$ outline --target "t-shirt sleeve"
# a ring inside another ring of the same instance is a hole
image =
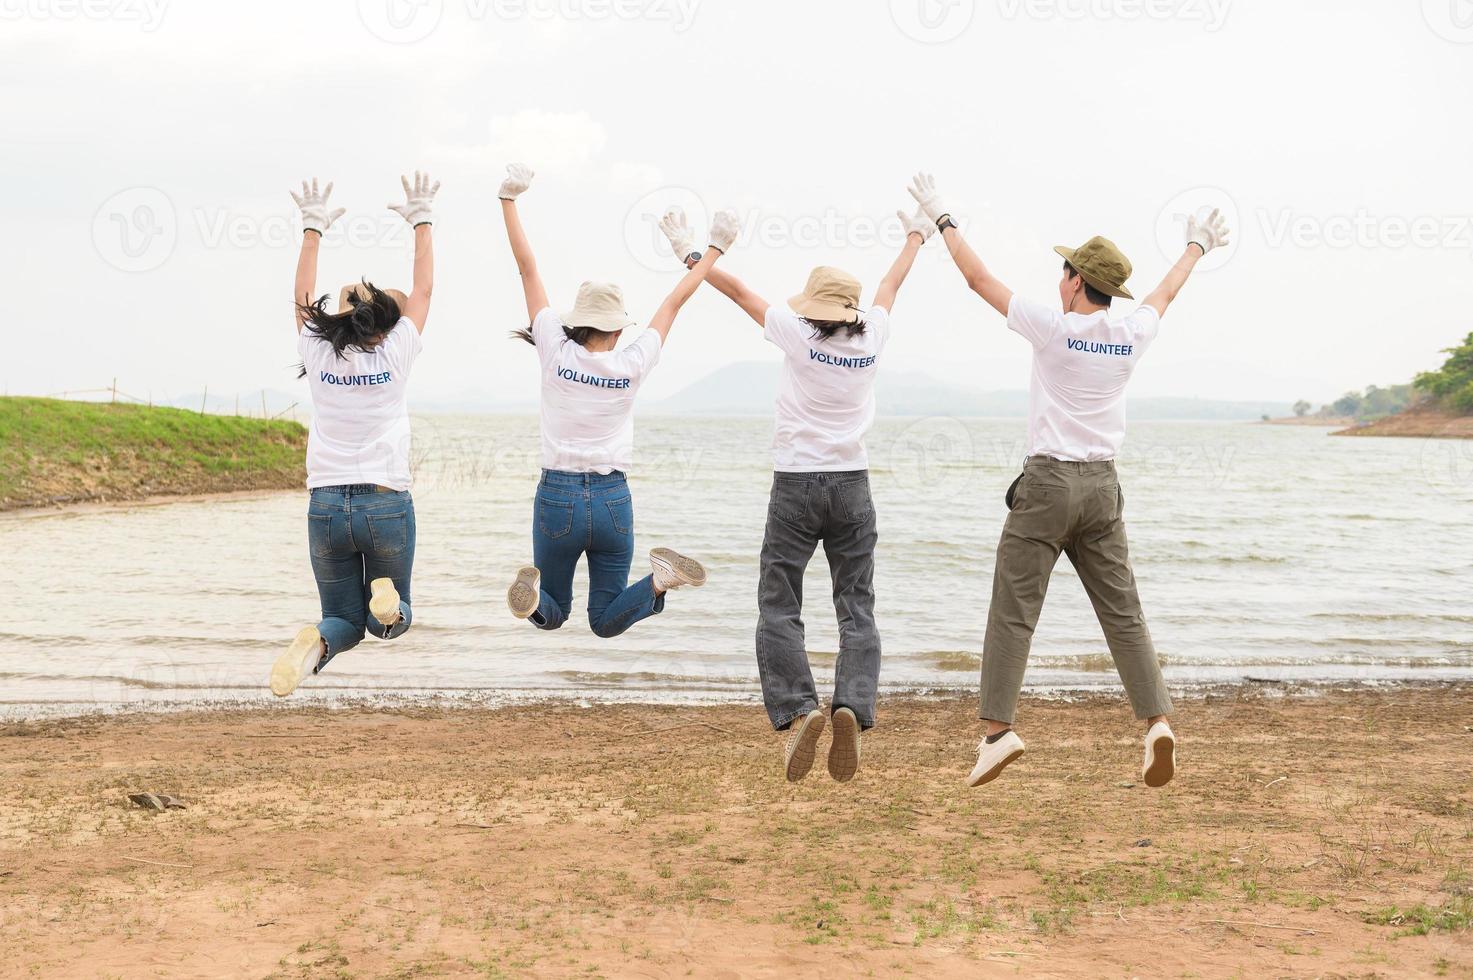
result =
[[[563,324],[559,316],[553,312],[552,307],[545,307],[532,319],[531,330],[534,342],[540,352],[556,346],[557,342],[564,339]]]
[[[1148,305],[1142,305],[1125,319],[1132,332],[1136,346],[1144,348],[1154,341],[1159,332],[1161,320],[1160,314],[1152,307]]]
[[[393,356],[402,370],[409,371],[423,347],[422,336],[411,319],[402,316],[388,337],[388,343]]]
[[[882,306],[871,306],[865,316],[866,331],[872,331],[876,342],[875,347],[876,352],[882,350],[890,338],[890,315],[888,310]]]
[[[656,330],[646,329],[634,342],[624,349],[624,355],[627,360],[627,369],[632,379],[642,380],[659,361],[662,350],[662,339]]]
[[[1029,340],[1035,350],[1043,348],[1054,336],[1062,321],[1062,315],[1046,306],[1023,298],[1015,293],[1010,301],[1007,320],[1008,328]]]
[[[805,326],[797,315],[790,310],[774,305],[768,308],[764,321],[764,338],[786,352],[791,352],[802,343],[802,331]]]

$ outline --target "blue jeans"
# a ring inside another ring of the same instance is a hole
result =
[[[322,619],[318,627],[328,651],[318,669],[335,656],[358,645],[368,631],[383,639],[394,639],[407,631],[412,621],[410,583],[415,547],[415,513],[410,493],[381,490],[371,485],[354,485],[312,489],[308,515],[308,534],[312,566],[320,595]],[[369,582],[382,577],[391,578],[401,599],[401,621],[387,628],[368,612]]]
[[[534,563],[541,574],[541,596],[539,606],[529,619],[539,628],[552,631],[561,627],[571,613],[573,580],[578,559],[587,553],[590,589],[587,610],[592,632],[604,638],[620,635],[634,623],[663,611],[665,596],[655,594],[651,575],[629,587],[627,583],[634,550],[632,498],[624,474],[617,471],[607,475],[545,470],[537,488],[533,524]]]

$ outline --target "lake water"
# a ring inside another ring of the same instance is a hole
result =
[[[1323,429],[1242,423],[1133,424],[1120,467],[1135,566],[1147,616],[1174,689],[1263,678],[1294,681],[1473,679],[1473,441],[1332,438]],[[641,418],[635,496],[637,553],[666,544],[701,558],[711,572],[708,587],[672,594],[666,613],[609,642],[593,636],[581,611],[587,586],[580,570],[574,616],[560,632],[543,633],[510,617],[503,598],[512,571],[530,558],[531,500],[537,478],[537,429],[533,418],[428,416],[416,419],[418,546],[414,629],[392,644],[369,639],[299,691],[295,699],[453,696],[495,701],[550,696],[590,700],[750,700],[758,696],[753,645],[757,564],[770,479],[768,419]],[[0,625],[0,717],[19,717],[217,701],[269,702],[267,670],[284,643],[319,614],[305,547],[306,494],[0,517],[0,589],[7,615]],[[886,691],[974,688],[1005,490],[1020,468],[1025,424],[1015,420],[889,419],[871,433],[872,477],[880,521],[877,585]],[[1067,560],[1060,561],[1040,623],[1028,677],[1032,689],[1112,688],[1118,683],[1087,599]],[[821,687],[838,645],[825,564],[818,556],[808,572],[808,641]]]

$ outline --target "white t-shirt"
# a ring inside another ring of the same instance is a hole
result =
[[[868,468],[864,438],[875,418],[874,384],[880,355],[891,333],[888,310],[878,305],[863,313],[866,330],[853,338],[841,329],[829,340],[816,335],[814,329],[787,307],[770,306],[765,316],[764,336],[785,353],[777,404],[773,448],[775,469],[780,472],[854,471]]]
[[[346,350],[339,359],[330,344],[304,327],[300,332],[298,348],[306,370],[313,406],[306,461],[309,488],[340,485],[377,484],[396,490],[410,489],[410,425],[406,397],[409,373],[423,345],[420,335],[411,319],[402,316],[382,343],[369,352]]]
[[[1007,327],[1028,339],[1034,346],[1030,392],[1028,454],[1072,461],[1114,460],[1123,444],[1126,424],[1125,388],[1138,362],[1159,331],[1160,318],[1154,308],[1143,305],[1121,320],[1111,320],[1105,310],[1089,314],[1064,313],[1014,295],[1009,306]]]
[[[633,407],[638,387],[660,359],[662,340],[656,331],[647,329],[629,345],[613,351],[592,352],[567,338],[562,319],[548,307],[535,316],[531,329],[542,366],[541,419],[542,467],[555,471],[607,474],[616,470],[626,472],[632,467],[634,435]]]

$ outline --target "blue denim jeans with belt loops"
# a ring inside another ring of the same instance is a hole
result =
[[[382,639],[394,639],[406,632],[412,623],[410,582],[415,548],[415,511],[409,491],[388,491],[370,484],[314,488],[311,493],[308,515],[308,534],[311,562],[320,597],[322,618],[318,628],[328,650],[318,670],[331,658],[358,645],[368,632]],[[368,612],[369,585],[374,579],[390,577],[401,599],[401,620],[388,628]]]

